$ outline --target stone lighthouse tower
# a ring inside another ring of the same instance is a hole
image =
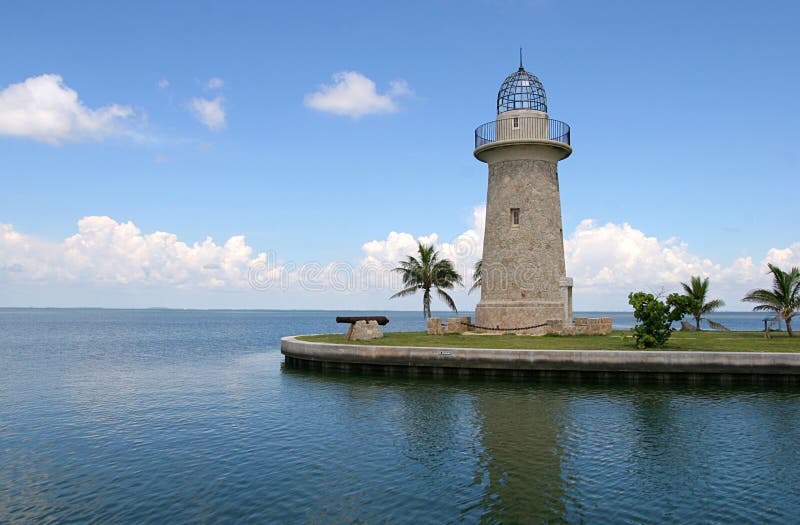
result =
[[[546,333],[548,328],[536,326],[552,321],[561,321],[564,328],[572,327],[572,279],[566,276],[557,163],[571,154],[569,125],[549,118],[545,92],[539,78],[523,69],[521,54],[519,69],[504,80],[497,96],[497,119],[477,127],[475,134],[474,157],[488,164],[488,186],[482,272],[481,300],[476,308],[476,326],[505,329],[519,333],[538,334]]]

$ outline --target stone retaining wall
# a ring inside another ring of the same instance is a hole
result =
[[[467,316],[462,317],[448,318],[446,322],[446,333],[464,333],[470,331],[471,317]]]
[[[384,346],[364,344],[336,344],[302,341],[294,337],[284,337],[281,342],[281,351],[288,358],[300,362],[346,366],[359,365],[405,369],[422,372],[428,369],[434,371],[454,370],[458,373],[505,371],[516,373],[547,372],[637,375],[642,374],[696,376],[713,375],[725,378],[741,375],[758,379],[772,376],[789,377],[796,383],[800,376],[800,353],[711,352],[677,351],[636,351],[578,350],[530,350]]]
[[[604,335],[612,333],[612,327],[613,319],[609,317],[603,318],[591,318],[579,317],[574,319],[574,327],[564,327],[563,322],[559,320],[554,320],[548,321],[547,334],[558,335]]]
[[[432,317],[427,319],[427,333],[430,335],[441,335],[445,333],[445,328],[442,323],[441,318],[436,317]]]
[[[611,333],[613,319],[609,317],[601,318],[590,318],[580,317],[574,319],[574,325],[566,328],[563,321],[559,319],[546,321],[546,326],[525,330],[509,330],[508,333],[517,333],[517,335],[605,335]],[[441,318],[435,317],[429,318],[427,322],[427,334],[432,335],[440,335],[454,333],[476,332],[481,333],[503,333],[492,330],[482,330],[469,326],[471,322],[471,316],[447,318],[444,325]]]

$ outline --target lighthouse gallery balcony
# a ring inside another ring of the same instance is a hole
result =
[[[523,116],[510,116],[480,125],[475,131],[475,148],[477,149],[488,144],[504,142],[522,143],[527,142],[533,143],[554,142],[570,146],[570,126],[563,122],[545,117]]]

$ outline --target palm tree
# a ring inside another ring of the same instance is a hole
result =
[[[691,276],[690,284],[680,283],[685,293],[684,296],[689,298],[692,302],[692,308],[689,312],[695,320],[695,330],[701,330],[701,321],[704,320],[714,329],[719,330],[729,330],[726,327],[705,317],[709,313],[726,305],[723,300],[717,299],[705,302],[708,294],[709,282],[708,278],[703,279],[699,276]]]
[[[475,263],[473,274],[473,283],[471,287],[467,293],[471,293],[482,286],[482,258]]]
[[[788,273],[775,266],[768,263],[769,270],[773,278],[773,290],[761,289],[752,290],[741,300],[749,302],[761,303],[754,307],[752,311],[771,311],[776,312],[777,316],[783,319],[789,336],[793,335],[791,324],[791,320],[800,308],[800,270],[794,266]]]
[[[391,298],[395,298],[413,294],[418,290],[423,290],[423,313],[426,318],[431,318],[431,288],[435,288],[437,293],[450,309],[457,312],[456,306],[453,299],[444,290],[453,288],[455,284],[462,284],[462,278],[455,269],[451,261],[439,258],[439,253],[435,249],[433,244],[424,244],[418,241],[418,252],[419,258],[409,255],[406,260],[400,262],[394,270],[402,274],[404,289],[391,296]]]

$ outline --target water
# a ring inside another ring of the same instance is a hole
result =
[[[654,523],[794,523],[800,515],[800,389],[776,386],[647,385],[363,376],[284,369],[278,339],[287,334],[342,330],[327,312],[244,312],[72,310],[26,310],[0,309],[0,522],[215,523],[250,521],[273,523],[512,523],[529,522]],[[389,313],[393,329],[421,329],[420,313]]]

